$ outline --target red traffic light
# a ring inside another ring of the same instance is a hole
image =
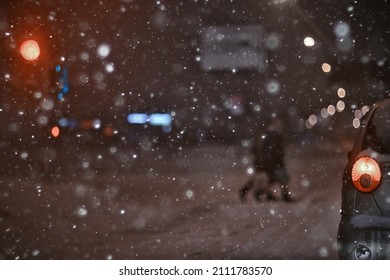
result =
[[[27,40],[23,42],[20,47],[20,52],[24,59],[28,60],[29,61],[33,61],[37,59],[39,57],[40,53],[40,48],[38,43],[34,40]]]

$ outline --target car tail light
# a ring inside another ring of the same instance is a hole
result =
[[[381,176],[381,171],[379,166],[377,162],[373,159],[369,157],[363,157],[358,159],[353,166],[352,171],[352,180],[354,185],[359,191],[364,192],[371,192],[377,188],[380,182]]]

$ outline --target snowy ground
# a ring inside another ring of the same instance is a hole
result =
[[[237,190],[247,181],[248,153],[242,146],[205,145],[198,147],[184,147],[177,155],[165,149],[136,157],[133,151],[108,148],[91,149],[84,152],[80,159],[66,170],[73,170],[70,174],[64,171],[51,178],[38,178],[35,174],[3,175],[0,179],[0,258],[43,259],[337,259],[336,239],[339,217],[341,186],[341,176],[346,160],[346,152],[316,151],[315,145],[310,147],[310,151],[292,146],[288,148],[287,166],[292,176],[291,190],[299,200],[291,205],[279,201],[257,203],[250,197],[249,203],[240,203]]]

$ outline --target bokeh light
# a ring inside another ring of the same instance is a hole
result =
[[[329,73],[331,70],[331,65],[327,63],[323,63],[322,66],[322,71],[326,73]]]
[[[23,58],[29,61],[32,61],[37,59],[40,55],[40,48],[38,43],[34,40],[27,40],[22,43],[20,47],[20,52]]]
[[[60,130],[58,126],[54,126],[51,130],[51,133],[53,137],[57,138],[59,136],[60,132]]]
[[[351,29],[349,24],[343,21],[338,21],[340,22],[335,23],[334,28],[334,32],[337,37],[342,38],[350,36],[351,32]]]
[[[330,115],[334,115],[336,113],[336,109],[334,105],[329,105],[327,108],[327,110],[329,114]]]
[[[311,37],[306,37],[304,40],[304,45],[307,47],[313,47],[315,44],[315,40]]]
[[[337,91],[337,95],[341,98],[344,98],[346,96],[346,92],[345,89],[341,88],[340,87]]]
[[[342,112],[345,108],[345,104],[344,101],[340,101],[342,100],[338,101],[336,107],[338,112]]]
[[[109,55],[111,51],[111,47],[107,44],[103,43],[104,44],[100,44],[97,49],[97,54],[100,58],[104,58],[108,56]]]

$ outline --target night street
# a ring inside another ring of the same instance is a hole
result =
[[[336,237],[339,219],[341,174],[346,160],[346,151],[313,153],[313,145],[304,150],[294,146],[289,147],[287,166],[292,173],[291,190],[298,199],[293,204],[280,201],[258,203],[250,196],[247,203],[241,203],[237,191],[248,177],[245,171],[251,164],[243,164],[249,155],[246,150],[238,146],[206,145],[195,148],[187,147],[178,155],[174,156],[167,150],[156,152],[161,158],[147,155],[143,158],[137,158],[128,170],[109,168],[115,165],[106,150],[93,151],[90,160],[91,167],[84,170],[81,177],[69,179],[69,174],[61,174],[58,178],[43,180],[33,180],[24,176],[19,179],[8,176],[1,178],[2,188],[0,201],[1,209],[10,215],[1,217],[4,238],[1,242],[2,258],[54,259],[337,259]],[[150,168],[150,172],[139,172],[136,168],[145,164]],[[92,166],[100,161],[104,167],[95,172]],[[132,156],[130,150],[119,152]],[[81,167],[83,162],[74,162]],[[99,159],[93,155],[101,155]]]
[[[390,131],[389,1],[233,0],[1,0],[0,8],[0,260],[23,260],[148,260],[157,259],[192,260],[259,259],[282,260],[390,259]]]

